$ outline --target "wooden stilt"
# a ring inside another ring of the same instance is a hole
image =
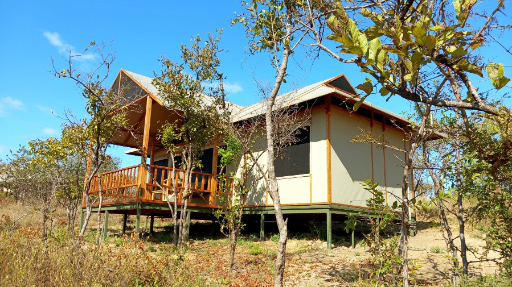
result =
[[[137,206],[136,224],[136,232],[139,233],[140,231],[140,224],[141,208],[139,203]]]
[[[124,234],[126,233],[127,221],[128,215],[126,212],[123,216],[123,229],[122,233]]]
[[[191,212],[189,211],[187,211],[186,220],[186,241],[190,240],[189,239],[190,232],[190,228]]]
[[[213,236],[215,235],[215,228],[216,230],[215,223],[216,219],[214,217],[211,221],[211,230],[210,235]]]
[[[332,215],[330,211],[327,211],[326,215],[326,219],[327,237],[327,247],[329,250],[332,249],[331,242],[332,244]]]
[[[260,240],[265,240],[264,228],[265,222],[265,217],[263,213],[261,214],[260,215]]]
[[[102,241],[105,241],[106,237],[107,239],[108,230],[108,226],[109,212],[107,209],[105,212],[105,216],[104,221],[102,235]]]
[[[154,233],[154,215],[151,215],[150,224],[150,232],[151,234]]]

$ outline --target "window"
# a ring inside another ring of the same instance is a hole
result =
[[[307,128],[301,130],[298,136],[298,141],[285,149],[282,153],[280,157],[275,160],[275,168],[276,176],[279,177],[290,176],[310,173],[310,127],[305,127]]]

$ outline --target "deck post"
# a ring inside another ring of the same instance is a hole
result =
[[[122,233],[124,234],[126,233],[127,221],[128,215],[126,212],[123,216],[123,229]]]
[[[332,215],[329,209],[326,214],[326,219],[327,237],[327,249],[332,249],[331,242],[332,244]]]
[[[186,218],[186,241],[190,240],[189,239],[190,229],[191,211],[187,211]]]
[[[104,221],[102,235],[102,241],[105,241],[106,237],[107,239],[108,227],[109,212],[107,209],[105,212],[105,216]]]
[[[214,138],[213,148],[212,169],[212,173],[213,177],[211,179],[211,183],[210,187],[211,191],[209,198],[209,204],[212,205],[216,205],[216,198],[217,186],[217,182],[215,178],[217,176],[218,164],[218,151],[219,137],[217,134]]]
[[[260,216],[260,239],[262,242],[265,238],[264,228],[265,224],[265,217],[263,213],[261,213]]]
[[[150,224],[150,232],[151,234],[154,233],[154,215],[151,215]]]
[[[215,234],[215,216],[211,221],[211,229],[210,236],[214,236]]]
[[[146,198],[148,195],[146,194],[147,178],[148,175],[147,162],[148,151],[150,138],[150,126],[152,107],[153,100],[151,96],[148,95],[147,98],[144,125],[143,141],[142,150],[141,161],[140,172],[138,180],[139,180],[138,184],[141,189],[143,193],[142,198]]]
[[[140,203],[138,203],[137,206],[136,224],[136,232],[139,233],[140,231],[140,224],[141,208]]]
[[[146,216],[145,224],[144,228],[147,232],[148,228],[148,222],[149,216]]]

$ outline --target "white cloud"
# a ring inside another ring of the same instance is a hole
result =
[[[0,116],[1,116],[5,115],[9,110],[17,109],[15,110],[22,110],[24,106],[23,102],[19,100],[11,98],[12,97],[5,97],[0,99]]]
[[[243,91],[243,89],[241,85],[237,83],[231,84],[228,82],[226,82],[225,87],[225,91],[231,94],[234,94]]]
[[[240,84],[236,83],[232,84],[226,81],[225,83],[224,81],[224,87],[225,91],[229,94],[234,94],[243,91],[243,87]],[[204,86],[208,88],[211,87],[218,87],[219,84],[217,83],[205,83]]]
[[[9,151],[9,147],[8,147],[4,145],[0,145],[0,156],[2,156],[7,155]]]
[[[57,133],[57,130],[47,127],[46,127],[41,131],[45,134],[49,135],[53,135]]]
[[[72,55],[79,55],[81,56],[77,57],[72,58],[77,61],[85,61],[94,60],[96,59],[96,55],[92,53],[87,53],[83,54],[77,53],[74,47],[61,38],[61,36],[56,32],[50,33],[52,32],[45,31],[44,33],[43,31],[43,36],[47,38],[51,45],[55,46],[58,50],[59,53],[68,55],[71,52]]]
[[[36,104],[38,105],[36,105],[38,109],[42,112],[46,113],[53,114],[53,110],[49,107],[45,106],[43,106]]]

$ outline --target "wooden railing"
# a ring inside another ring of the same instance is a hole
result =
[[[96,175],[91,184],[90,194],[98,195],[101,186],[103,202],[113,202],[127,200],[138,200],[158,202],[162,203],[168,200],[171,201],[177,200],[177,204],[181,204],[184,188],[185,190],[185,177],[186,171],[182,169],[175,169],[175,180],[177,196],[173,196],[174,190],[171,178],[173,168],[153,165],[148,165],[148,171],[146,175],[140,175],[141,165],[137,165],[104,173],[99,176],[101,182]],[[214,206],[218,206],[216,195],[219,188],[219,184],[216,180],[213,174],[200,172],[192,171],[190,182],[190,191],[192,194],[192,199],[197,199],[201,205]],[[229,178],[223,183],[231,189],[233,184],[232,179]],[[146,180],[146,189],[143,191],[140,184]],[[166,197],[167,192],[172,197]]]
[[[98,180],[98,176],[94,177],[91,183],[90,194],[98,194],[101,185],[102,195],[113,198],[117,201],[125,199],[136,199],[139,183],[138,179],[139,175],[140,165],[137,165],[103,173],[100,175],[101,181]]]

